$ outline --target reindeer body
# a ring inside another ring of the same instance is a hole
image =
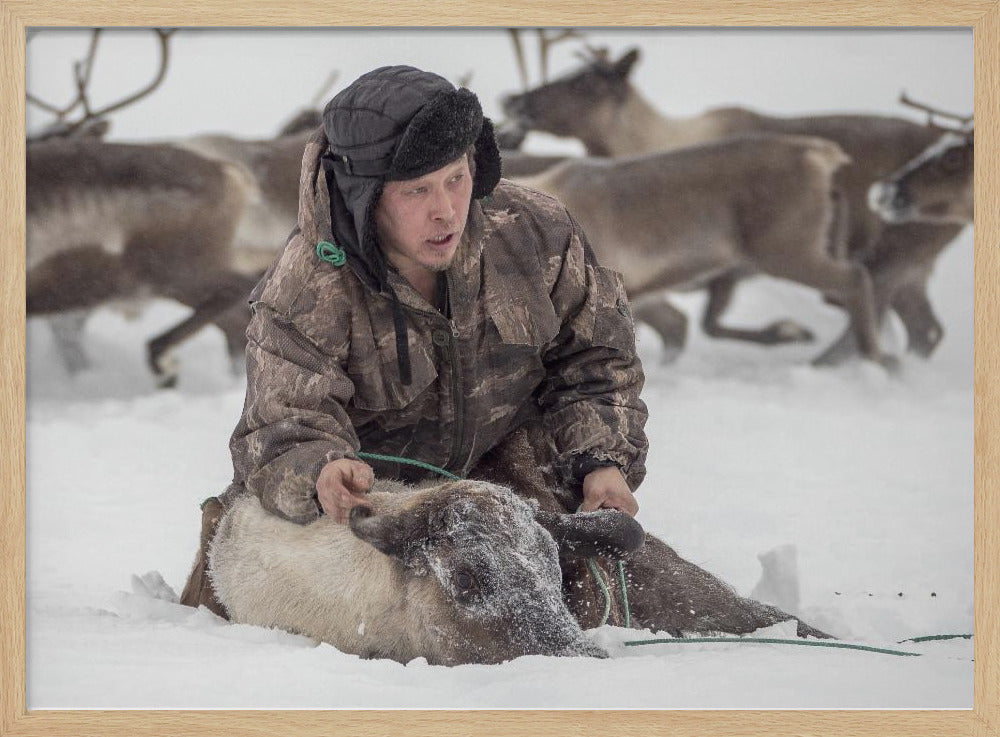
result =
[[[581,223],[602,264],[622,273],[631,297],[664,288],[689,289],[701,287],[718,274],[738,267],[759,270],[761,262],[794,262],[803,249],[826,253],[833,217],[831,194],[833,174],[849,159],[834,145],[820,139],[753,138],[653,155],[611,159],[572,160],[520,182],[557,197]]]
[[[179,141],[176,145],[211,159],[222,161],[236,167],[247,183],[248,200],[234,237],[235,266],[242,271],[249,272],[268,268],[297,223],[299,184],[302,156],[306,143],[315,128],[271,139],[247,140],[221,134],[197,136]]]
[[[870,279],[862,266],[841,259],[833,181],[837,171],[850,161],[838,146],[825,139],[797,136],[755,136],[629,158],[572,160],[521,182],[557,197],[579,220],[602,264],[622,272],[630,297],[637,299],[636,316],[656,325],[641,297],[660,290],[699,288],[725,274],[765,273],[813,287],[844,302],[865,355],[876,361],[883,360],[877,345]]]

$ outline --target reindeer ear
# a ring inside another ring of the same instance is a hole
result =
[[[613,69],[616,75],[623,79],[627,78],[630,73],[633,66],[640,57],[640,52],[638,48],[632,48],[623,55],[618,61],[614,63]]]
[[[355,536],[371,545],[383,553],[413,568],[422,568],[423,560],[421,552],[428,535],[428,518],[419,504],[416,508],[392,514],[375,515],[370,508],[359,506],[352,509],[350,514],[349,525]]]

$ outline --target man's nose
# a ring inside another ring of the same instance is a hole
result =
[[[431,215],[433,219],[449,221],[455,216],[455,209],[448,192],[442,187],[435,190],[432,204]]]

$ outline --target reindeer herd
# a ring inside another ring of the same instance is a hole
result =
[[[927,282],[939,254],[972,219],[973,128],[968,118],[949,128],[929,117],[927,125],[876,115],[770,117],[738,106],[711,110],[695,117],[673,118],[656,109],[629,80],[641,53],[634,48],[617,59],[589,47],[581,67],[562,77],[502,98],[505,176],[560,198],[582,225],[602,263],[623,273],[637,319],[659,333],[667,356],[684,349],[688,318],[668,300],[674,290],[707,289],[708,301],[700,324],[707,335],[771,345],[813,339],[808,328],[786,319],[757,329],[728,327],[721,321],[741,279],[763,273],[808,286],[844,309],[849,323],[843,335],[815,359],[816,364],[836,364],[856,354],[892,369],[897,361],[879,347],[878,326],[890,310],[899,316],[908,334],[908,349],[926,358],[944,334],[927,296]],[[151,296],[170,298],[192,308],[191,317],[148,342],[149,365],[164,386],[174,382],[176,370],[167,359],[171,348],[210,321],[222,329],[234,364],[240,363],[248,314],[244,297],[280,249],[296,223],[299,168],[304,143],[319,120],[314,108],[304,111],[274,138],[252,141],[220,134],[154,144],[118,144],[104,141],[108,113],[151,93],[163,79],[168,59],[168,32],[159,31],[161,66],[150,86],[112,106],[93,112],[85,95],[98,35],[85,62],[76,65],[78,100],[58,113],[58,123],[27,143],[27,313],[49,316],[69,371],[87,366],[80,339],[88,311],[105,304],[132,304]],[[514,149],[530,130],[580,140],[587,157],[532,156]],[[67,119],[74,106],[85,112],[71,123]],[[565,31],[548,42],[575,36]]]

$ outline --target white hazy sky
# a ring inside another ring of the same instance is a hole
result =
[[[609,47],[615,56],[636,45],[644,55],[632,75],[638,87],[665,113],[688,116],[711,106],[741,104],[776,113],[862,111],[915,116],[896,102],[901,91],[930,104],[969,115],[973,107],[973,37],[970,29],[846,29],[842,30],[726,29],[592,29],[585,33],[589,44]],[[250,137],[268,137],[299,108],[308,104],[334,70],[340,73],[337,89],[373,67],[403,62],[441,73],[454,81],[468,75],[488,114],[499,118],[498,95],[521,87],[509,38],[504,30],[196,29],[179,31],[171,41],[172,60],[166,81],[154,95],[114,116],[113,139],[142,140],[223,131]],[[95,107],[121,97],[150,80],[156,66],[156,42],[149,29],[120,29],[105,32],[96,61],[91,96]],[[27,49],[27,83],[29,91],[51,102],[63,104],[72,98],[72,62],[85,56],[90,33],[84,29],[43,29],[32,38]],[[580,44],[572,41],[553,48],[551,76],[575,66],[573,54]],[[524,37],[533,81],[538,79],[537,45],[530,31]],[[530,149],[568,149],[565,144],[540,137],[529,140]],[[50,118],[28,107],[29,132]]]

